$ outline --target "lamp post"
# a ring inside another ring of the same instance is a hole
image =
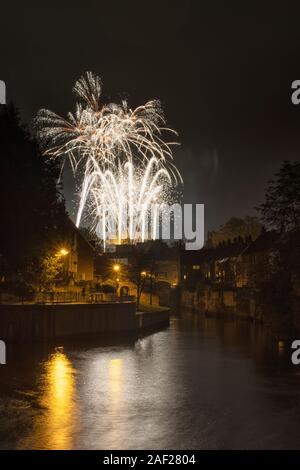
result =
[[[63,257],[67,256],[69,253],[69,251],[67,249],[63,248],[62,247],[59,251],[59,255]]]
[[[114,264],[113,267],[114,272],[116,273],[120,271],[120,265],[118,264]]]
[[[113,267],[114,277],[116,293],[117,293],[119,280],[118,274],[119,274],[121,268],[119,264],[114,264]]]
[[[69,278],[68,280],[69,274],[69,267],[70,259],[68,258],[69,252],[69,251],[67,248],[63,247],[59,249],[58,253],[58,257],[62,259],[63,261],[63,271],[65,274],[68,284],[69,282]]]
[[[60,249],[59,250],[57,254],[57,255],[59,258],[63,258],[64,260],[64,268],[67,272],[68,270],[66,264],[66,258],[69,253],[69,251],[65,248],[64,247]]]

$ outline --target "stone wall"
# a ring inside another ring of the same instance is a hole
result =
[[[169,310],[165,310],[167,311],[147,312],[138,312],[136,316],[137,317],[137,321],[138,329],[143,330],[151,328],[156,328],[162,326],[167,326],[169,323]]]
[[[0,305],[0,333],[1,339],[6,339],[14,341],[35,341],[48,340],[66,336],[88,334],[115,333],[119,332],[126,333],[135,331],[136,327],[136,304],[133,302],[123,302],[125,303],[79,304],[37,305],[38,304],[16,305]]]
[[[184,289],[181,293],[181,306],[199,313],[223,315],[233,315],[242,317],[257,318],[259,315],[256,298],[252,291],[245,289],[230,289],[211,287],[207,287],[198,292],[190,292]]]
[[[169,310],[136,313],[136,302],[130,302],[114,303],[78,304],[64,304],[46,305],[30,304],[0,305],[0,336],[3,340],[15,342],[49,341],[59,338],[84,335],[100,335],[117,333],[122,334],[135,334],[140,330],[168,325],[169,321]]]

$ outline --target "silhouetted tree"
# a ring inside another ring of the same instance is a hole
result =
[[[176,246],[169,248],[166,243],[161,240],[153,240],[146,243],[145,246],[147,250],[148,255],[149,285],[149,293],[150,291],[149,302],[152,306],[153,298],[153,288],[155,272],[157,268],[157,263],[167,251],[171,249],[176,251]]]
[[[141,295],[144,289],[147,277],[146,274],[149,270],[151,266],[151,255],[149,251],[149,246],[146,244],[141,244],[140,246],[136,246],[133,254],[130,259],[129,264],[127,268],[127,275],[128,279],[135,285],[137,293],[137,307],[139,307]]]
[[[62,257],[57,255],[56,256],[52,254],[47,254],[41,261],[41,269],[40,280],[39,278],[41,288],[51,290],[53,287],[59,275],[62,276],[63,272],[64,261]]]
[[[295,300],[299,294],[300,278],[300,239],[299,235],[300,223],[300,162],[292,162],[284,161],[280,169],[275,175],[274,180],[270,181],[265,196],[265,202],[258,207],[262,220],[267,227],[277,230],[277,240],[273,248],[272,258],[267,263],[255,266],[255,272],[256,286],[260,293],[262,303],[274,329],[278,335],[284,334],[294,325]]]
[[[64,200],[56,183],[60,170],[55,161],[46,159],[41,153],[35,140],[30,135],[27,129],[21,124],[18,111],[11,105],[1,107],[0,114],[0,175],[1,181],[0,188],[0,209],[1,219],[0,242],[0,278],[19,280],[26,283],[32,284],[41,273],[42,261],[54,248],[55,242],[61,235],[66,218]]]
[[[275,179],[270,181],[265,196],[265,202],[257,208],[261,215],[262,220],[266,226],[282,231],[287,231],[293,229],[299,229],[300,225],[300,162],[294,162],[284,161],[279,171],[275,175]]]

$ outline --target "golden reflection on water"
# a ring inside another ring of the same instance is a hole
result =
[[[50,357],[44,365],[41,384],[39,404],[45,411],[37,422],[33,433],[30,437],[31,442],[25,441],[21,447],[49,449],[68,449],[72,448],[72,433],[74,426],[75,405],[74,401],[75,391],[75,386],[74,369],[71,362],[62,349],[58,349]]]
[[[120,441],[120,427],[119,418],[124,381],[123,372],[123,360],[119,358],[115,358],[108,361],[108,379],[110,402],[110,415],[111,419],[110,424],[110,436],[111,440],[117,448]]]
[[[62,350],[57,350],[55,353],[45,365],[45,383],[44,394],[42,397],[42,405],[46,406],[48,411],[45,424],[48,428],[52,437],[50,444],[53,449],[66,449],[71,447],[71,430],[73,422],[74,402],[74,390],[75,384],[73,367],[70,361]]]
[[[110,360],[108,364],[108,371],[109,385],[111,397],[111,404],[113,408],[118,408],[120,401],[122,391],[123,379],[123,362],[121,358],[116,358]]]

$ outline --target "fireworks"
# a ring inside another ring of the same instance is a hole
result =
[[[69,159],[75,176],[82,178],[79,204],[76,223],[78,227],[85,212],[92,220],[94,227],[105,245],[106,240],[113,238],[116,231],[119,244],[124,237],[132,241],[144,240],[147,235],[145,220],[154,203],[156,207],[170,200],[173,189],[182,179],[174,163],[171,148],[176,142],[164,142],[163,135],[167,133],[177,135],[175,131],[165,127],[165,121],[159,101],[150,101],[132,111],[125,100],[120,104],[110,103],[103,106],[100,100],[101,94],[101,82],[99,77],[88,72],[76,82],[73,90],[78,99],[74,113],[69,113],[66,119],[48,110],[40,110],[37,117],[38,136],[45,150],[45,154],[55,158]]]

